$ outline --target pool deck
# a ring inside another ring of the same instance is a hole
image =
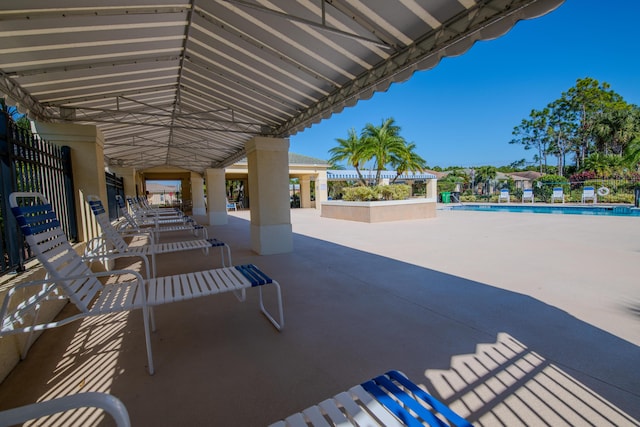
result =
[[[286,329],[278,334],[258,312],[254,293],[241,305],[230,295],[199,299],[157,308],[158,331],[152,337],[157,373],[147,376],[140,313],[75,324],[44,333],[26,358],[0,386],[0,409],[82,391],[106,391],[120,398],[128,408],[134,425],[184,425],[265,426],[390,369],[400,369],[476,425],[640,425],[640,289],[637,272],[640,265],[640,230],[638,218],[439,210],[436,218],[372,224],[323,218],[313,209],[291,210],[295,249],[292,253],[259,257],[250,251],[249,211],[231,212],[228,226],[209,226],[209,235],[230,243],[235,264],[254,263],[282,284],[285,300]],[[211,257],[166,256],[158,264],[161,275],[210,267]]]

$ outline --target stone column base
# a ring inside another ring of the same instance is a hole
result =
[[[269,225],[260,226],[251,224],[251,243],[253,251],[260,255],[267,255],[285,253],[289,253],[293,251],[292,232],[292,228],[291,224]]]
[[[210,212],[209,215],[209,225],[224,225],[228,224],[228,216],[226,212],[226,211],[222,212]]]

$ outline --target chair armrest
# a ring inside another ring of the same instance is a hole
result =
[[[118,427],[131,427],[130,420],[126,407],[120,400],[113,396],[105,393],[93,392],[87,392],[22,406],[0,412],[0,427],[9,426],[23,423],[27,421],[75,409],[86,407],[90,407],[99,408],[110,414]]]

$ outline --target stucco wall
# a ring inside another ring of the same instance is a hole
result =
[[[431,218],[436,217],[436,200],[431,198],[423,198],[419,199],[414,199],[394,201],[358,202],[334,201],[321,202],[321,217],[372,223],[379,222]]]

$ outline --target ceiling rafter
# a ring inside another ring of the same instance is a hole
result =
[[[139,168],[168,165],[201,172],[207,167],[225,167],[246,156],[244,150],[245,142],[258,135],[286,137],[363,100],[411,76],[415,71],[433,68],[443,57],[463,54],[475,41],[493,39],[507,32],[518,20],[538,17],[558,7],[564,0],[354,0],[143,0],[84,0],[69,7],[69,0],[24,0],[0,6],[0,96],[33,118],[44,121],[96,125],[105,137],[105,158]]]

